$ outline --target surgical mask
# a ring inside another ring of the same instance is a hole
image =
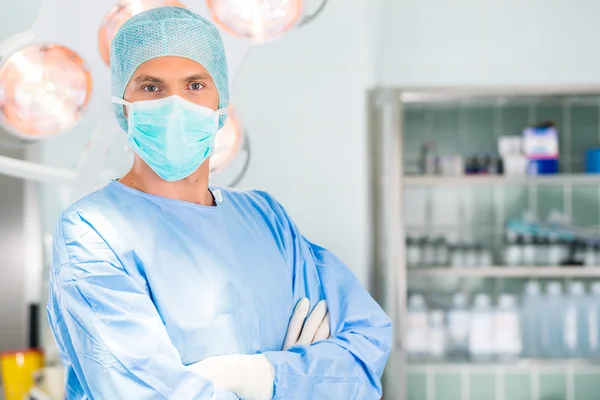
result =
[[[226,113],[226,108],[216,111],[190,102],[178,96],[171,96],[166,98],[155,100],[140,101],[131,103],[119,98],[112,97],[113,103],[122,104],[128,107],[128,145],[134,151],[150,166],[158,176],[167,181],[179,181],[189,176],[213,153],[216,134],[219,128],[219,115]]]

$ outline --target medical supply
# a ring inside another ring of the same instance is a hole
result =
[[[444,176],[460,176],[464,175],[465,171],[465,165],[463,156],[459,154],[453,154],[455,155],[443,156],[439,157],[439,164],[440,174]]]
[[[421,254],[418,240],[414,237],[408,236],[406,239],[406,255],[407,263],[408,267],[418,267],[421,263]]]
[[[582,282],[571,282],[568,288],[568,294],[565,298],[565,306],[566,304],[564,323],[564,340],[565,356],[573,358],[583,357],[590,352],[589,345],[589,331],[588,308],[587,299],[585,295],[585,288]]]
[[[528,161],[526,157],[522,155],[511,155],[503,157],[502,161],[503,165],[504,175],[512,177],[517,177],[526,176],[527,172]]]
[[[541,352],[544,357],[551,358],[562,358],[565,354],[564,348],[565,322],[565,301],[562,290],[562,285],[558,282],[549,282],[546,287],[546,292],[543,298],[544,310],[552,310],[552,312],[541,312],[541,326],[540,331],[541,341]]]
[[[33,349],[19,350],[0,353],[0,369],[4,392],[4,400],[23,400],[27,394],[34,385],[34,373],[43,367],[43,355],[41,351]]]
[[[421,260],[423,266],[433,266],[436,264],[437,254],[437,245],[433,239],[429,237],[423,237],[421,243],[421,249],[422,253]]]
[[[503,259],[505,266],[515,266],[522,265],[523,256],[522,252],[523,244],[522,237],[514,231],[509,228],[507,228],[505,232],[505,240],[503,253],[504,253]]]
[[[409,297],[407,316],[407,325],[405,345],[407,356],[411,361],[423,361],[429,356],[429,344],[428,340],[429,334],[428,315],[428,311],[426,306],[424,297],[419,294],[415,294]]]
[[[542,337],[541,333],[542,323],[542,318],[541,316],[544,311],[543,302],[541,296],[541,288],[539,283],[535,281],[531,281],[526,284],[521,311],[522,341],[523,347],[523,356],[529,358],[537,358],[541,357],[541,348],[540,341]]]
[[[596,243],[595,243],[591,241],[587,241],[586,244],[583,260],[583,264],[588,267],[599,265],[597,264],[596,255]]]
[[[439,173],[438,162],[438,158],[435,144],[431,143],[424,143],[421,148],[421,156],[420,160],[421,170],[421,174],[426,175],[434,175]]]
[[[211,76],[219,93],[219,109],[226,109],[229,104],[229,88],[227,62],[221,36],[218,29],[208,20],[186,9],[177,7],[161,7],[146,11],[132,17],[123,24],[113,40],[111,48],[111,67],[112,95],[122,100],[126,89],[131,78],[140,65],[151,59],[164,56],[178,56],[193,60],[204,66]],[[121,127],[126,133],[128,129],[127,118],[124,113],[123,106],[114,103],[113,110]],[[226,116],[222,113],[219,122],[219,128],[223,126]]]
[[[558,131],[553,122],[545,122],[523,129],[523,153],[529,162],[528,167],[528,175],[537,175],[554,174],[558,173],[559,165],[559,154]]]
[[[128,136],[127,143],[154,171],[158,176],[167,181],[176,181],[184,179],[190,175],[213,153],[216,134],[219,128],[219,117],[221,113],[225,113],[226,109],[216,111],[190,102],[175,95],[161,99],[141,101],[130,103],[116,97],[112,99],[114,103],[125,105],[128,110]]]
[[[500,136],[497,140],[498,153],[499,153],[501,157],[504,157],[523,154],[523,138],[520,136]]]
[[[515,296],[507,294],[503,294],[499,297],[497,307],[494,314],[493,344],[496,358],[503,362],[516,360],[520,356],[522,349],[520,319]]]
[[[444,320],[444,312],[441,310],[432,310],[429,314],[428,341],[428,354],[430,359],[434,361],[437,360],[443,360],[446,355],[446,326]]]
[[[587,303],[588,307],[589,341],[589,357],[595,359],[600,359],[600,282],[594,282],[591,286],[591,291]]]
[[[435,265],[440,266],[444,266],[448,265],[449,260],[448,249],[448,245],[445,238],[441,236],[434,240],[435,248]]]
[[[485,294],[478,294],[475,298],[473,307],[471,311],[471,319],[469,335],[469,352],[471,360],[477,362],[488,362],[493,360],[495,353],[494,342],[493,338],[494,332],[494,317],[489,296]]]
[[[477,244],[465,244],[464,246],[463,244],[464,259],[464,263],[463,267],[468,268],[472,268],[477,266],[477,257],[478,253]]]
[[[557,265],[559,264],[550,264],[548,258],[550,247],[550,242],[548,236],[544,232],[540,232],[538,235],[534,236],[535,257],[536,265],[540,266]]]
[[[600,174],[600,148],[594,148],[586,150],[585,159],[585,172],[589,174]]]
[[[461,292],[454,294],[452,302],[452,308],[448,311],[447,320],[448,325],[447,332],[448,343],[447,348],[449,358],[455,360],[467,360],[469,352],[469,329],[471,321],[471,314],[468,308],[467,294]]]
[[[533,235],[529,233],[522,234],[523,241],[522,260],[522,264],[525,266],[532,266],[536,264],[536,252]]]
[[[352,398],[358,391],[370,398],[380,396],[379,380],[391,347],[392,333],[390,320],[348,269],[330,252],[305,240],[278,201],[264,192],[210,188],[217,205],[204,206],[143,193],[117,182],[112,183],[77,202],[61,216],[54,239],[54,252],[49,284],[48,316],[62,355],[69,355],[66,386],[73,396],[95,398],[151,398],[155,397],[195,399],[237,399],[234,394],[216,387],[201,375],[185,367],[211,357],[226,354],[264,354],[275,369],[275,399],[288,398],[291,394],[305,398],[330,398],[331,380],[348,382],[336,389],[341,398]],[[331,338],[296,352],[281,350],[291,316],[298,301],[306,296],[313,305],[325,298],[331,319]]]
[[[566,258],[565,254],[564,245],[559,239],[555,233],[551,232],[548,238],[548,251],[546,259],[547,259],[547,265],[556,266],[560,265],[562,261]]]
[[[451,247],[451,251],[450,266],[456,268],[463,268],[465,265],[465,247],[462,243],[458,243]]]
[[[519,136],[502,136],[498,138],[498,150],[501,159],[502,171],[506,176],[523,176],[526,174],[528,162],[527,158],[523,155],[523,138]]]

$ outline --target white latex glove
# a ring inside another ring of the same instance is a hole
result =
[[[295,309],[289,324],[287,333],[282,350],[285,351],[295,345],[309,345],[315,342],[325,340],[330,337],[330,332],[329,315],[327,311],[327,306],[325,300],[320,301],[315,307],[307,320],[308,312],[311,304],[307,298],[303,298],[298,303]]]
[[[271,400],[273,396],[273,387],[275,375],[275,371],[273,366],[263,354],[256,355],[229,355],[210,357],[190,366],[194,370],[198,372],[212,382],[216,387],[227,390],[234,393],[242,400]]]
[[[217,387],[233,392],[242,400],[271,400],[273,396],[273,386],[275,375],[275,369],[263,354],[257,355],[228,355],[211,357],[189,366],[209,380]],[[310,303],[307,298],[303,298],[297,304],[289,324],[283,348],[284,351],[295,345],[309,345],[315,342],[328,339],[330,335],[329,317],[325,300],[320,301],[307,319]]]

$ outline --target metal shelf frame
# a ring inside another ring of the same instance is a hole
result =
[[[575,377],[585,375],[598,376],[600,372],[600,365],[586,360],[524,360],[513,363],[431,363],[407,364],[407,373],[412,374],[425,374],[425,400],[435,399],[437,380],[437,375],[456,374],[460,376],[460,400],[473,400],[470,395],[470,389],[473,381],[483,375],[494,375],[494,400],[511,400],[507,394],[507,377],[513,375],[527,375],[530,381],[529,395],[531,399],[540,399],[541,387],[541,376],[559,374],[565,377],[565,400],[576,400]]]
[[[575,268],[551,266],[541,267],[532,267],[412,268],[407,268],[405,258],[404,191],[412,187],[469,186],[494,186],[525,185],[535,194],[539,185],[565,184],[570,187],[574,185],[600,185],[600,175],[568,174],[535,177],[521,176],[405,176],[403,157],[404,136],[403,127],[403,115],[406,103],[434,102],[485,97],[539,96],[600,94],[600,88],[551,88],[539,87],[503,89],[499,88],[442,88],[434,90],[419,88],[384,88],[375,88],[370,92],[369,107],[369,117],[371,156],[372,208],[373,232],[372,253],[373,273],[371,282],[373,291],[393,319],[394,327],[394,347],[386,371],[384,387],[386,400],[407,400],[406,385],[406,375],[421,368],[431,372],[445,368],[463,371],[468,382],[471,371],[475,374],[482,370],[489,369],[497,372],[498,379],[502,379],[502,374],[513,369],[531,371],[533,383],[541,370],[552,368],[567,371],[570,392],[568,400],[573,400],[573,379],[575,371],[591,368],[600,372],[600,366],[579,365],[571,361],[555,364],[536,363],[498,364],[487,365],[475,364],[412,365],[407,363],[403,347],[403,342],[407,312],[407,281],[412,278],[433,277],[497,278],[500,283],[502,278],[517,279],[550,277],[557,278],[571,278],[600,277],[600,267]],[[540,389],[533,384],[532,398],[537,399],[535,391]],[[430,373],[428,379],[435,381],[435,375]]]
[[[508,266],[490,266],[486,267],[464,267],[460,268],[450,267],[417,267],[408,269],[408,274],[409,278],[414,276],[423,277],[454,277],[477,278],[583,278],[600,278],[600,266],[588,267],[570,267],[548,266],[506,267]]]
[[[534,185],[555,184],[586,185],[595,185],[600,184],[600,175],[588,174],[555,174],[557,175],[535,176],[515,176],[493,175],[476,175],[454,176],[403,176],[403,185],[414,187],[464,186],[485,185]]]

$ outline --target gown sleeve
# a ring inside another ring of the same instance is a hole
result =
[[[306,399],[310,398],[327,400],[349,399],[380,399],[382,395],[381,377],[391,349],[392,341],[392,325],[389,318],[364,288],[353,274],[340,260],[327,250],[309,242],[299,232],[284,210],[274,199],[263,193],[264,197],[275,212],[280,223],[279,230],[294,277],[294,297],[296,301],[303,297],[309,297],[312,306],[322,299],[326,300],[330,316],[331,338],[308,346],[295,346],[286,351],[264,353],[275,367],[274,399]]]
[[[54,237],[53,259],[49,282],[48,315],[52,331],[59,345],[63,363],[71,367],[75,376],[67,376],[67,398],[69,398],[69,379],[76,379],[88,399],[196,399],[200,400],[217,399],[238,399],[234,394],[218,389],[209,381],[183,364],[180,356],[170,339],[162,320],[151,299],[145,280],[127,271],[117,257],[92,224],[75,211],[63,213]]]

